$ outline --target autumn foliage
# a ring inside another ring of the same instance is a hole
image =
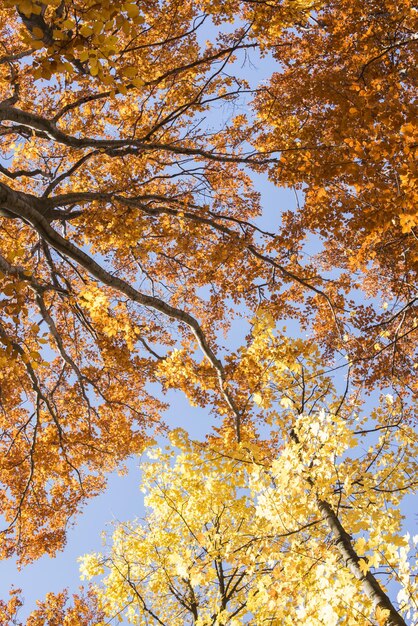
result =
[[[159,470],[170,483],[157,506],[155,486],[147,483],[152,510],[144,525],[134,522],[115,531],[131,573],[117,573],[119,554],[91,560],[90,575],[105,564],[110,572],[102,589],[66,605],[66,595],[50,596],[26,623],[55,625],[47,611],[62,623],[90,625],[119,615],[125,602],[132,623],[207,624],[271,623],[282,624],[403,624],[414,618],[413,549],[402,535],[401,499],[416,488],[416,364],[418,236],[416,158],[417,9],[411,1],[210,0],[62,1],[3,0],[0,5],[0,432],[1,555],[27,563],[47,553],[53,556],[65,545],[66,530],[86,502],[105,488],[106,476],[130,456],[142,452],[165,430],[162,390],[175,389],[219,418],[203,445],[182,438],[173,470],[163,452],[143,475]],[[177,539],[179,552],[187,555],[182,571],[163,552],[168,535]],[[1,605],[3,622],[13,624],[21,601],[17,593]],[[189,519],[175,517],[185,493],[192,503],[198,498]],[[294,203],[279,207],[272,190],[292,190]],[[385,585],[395,579],[401,587],[399,604],[390,600]],[[218,505],[243,528],[243,539],[215,509]],[[222,494],[215,507],[210,490],[211,480]],[[174,513],[168,513],[168,497],[178,499]],[[211,537],[219,517],[219,540]],[[259,180],[268,178],[269,198]],[[141,535],[142,553],[131,537]],[[162,597],[171,599],[160,616]],[[160,562],[149,556],[161,547]],[[252,63],[269,76],[252,71]]]

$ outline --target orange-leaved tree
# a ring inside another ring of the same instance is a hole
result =
[[[357,366],[358,377],[372,387],[383,378],[389,383],[395,379],[416,389],[413,352],[416,333],[417,295],[416,289],[418,261],[417,170],[416,161],[418,112],[416,94],[418,41],[416,36],[418,17],[415,3],[407,0],[395,3],[390,0],[349,2],[329,0],[306,20],[284,34],[280,41],[285,45],[271,51],[281,65],[255,99],[259,118],[254,126],[258,148],[267,153],[280,151],[280,160],[269,168],[272,181],[304,190],[304,201],[299,210],[286,212],[280,236],[282,241],[299,242],[313,234],[321,252],[319,266],[332,277],[335,292],[346,293],[348,297],[335,302],[345,308],[345,328],[338,339]],[[331,325],[317,324],[318,336],[333,349],[337,338]],[[368,298],[359,302],[359,291]]]
[[[279,290],[279,276],[292,275],[255,243],[259,231],[250,221],[261,209],[245,165],[258,158],[249,147],[242,114],[212,129],[205,117],[214,106],[228,106],[250,90],[246,81],[226,71],[235,56],[262,45],[266,24],[276,33],[309,12],[310,3],[279,3],[276,7],[185,2],[108,4],[21,2],[1,5],[2,32],[0,130],[2,156],[0,191],[1,231],[1,307],[2,417],[1,502],[5,523],[1,537],[2,555],[17,553],[25,561],[62,547],[67,523],[83,501],[103,488],[105,474],[130,454],[145,448],[163,406],[145,385],[155,380],[155,367],[176,339],[193,355],[198,345],[206,359],[207,377],[219,404],[239,421],[241,411],[227,387],[227,373],[216,352],[216,333],[227,327],[231,308],[240,301],[253,309],[257,306],[260,280]],[[206,22],[228,26],[211,43],[203,44],[199,34]],[[231,30],[228,22],[239,16],[239,26]]]
[[[20,589],[12,589],[7,601],[0,600],[0,615],[1,623],[5,626],[56,626],[99,626],[105,616],[99,608],[97,596],[92,590],[85,591],[81,588],[81,593],[73,594],[72,603],[68,605],[68,592],[61,592],[56,594],[48,593],[46,599],[38,603],[38,607],[25,619],[20,614],[24,603]]]

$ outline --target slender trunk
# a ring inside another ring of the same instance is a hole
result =
[[[326,501],[318,499],[317,503],[320,511],[326,520],[331,531],[335,539],[335,544],[345,563],[352,573],[360,582],[366,594],[372,601],[375,607],[390,611],[385,626],[407,626],[406,623],[394,607],[390,599],[384,592],[377,580],[371,572],[363,573],[359,565],[360,559],[353,547],[350,535],[345,530],[330,504]]]
[[[327,501],[317,498],[317,504],[320,511],[324,517],[334,538],[336,546],[345,563],[356,579],[360,581],[363,589],[367,596],[372,600],[374,607],[379,607],[389,612],[385,626],[408,626],[393,605],[390,599],[383,590],[375,577],[370,571],[364,574],[360,567],[359,563],[360,559],[353,547],[351,537],[344,528],[333,508]],[[296,433],[292,428],[290,435],[291,440],[297,444],[301,443]],[[316,485],[310,477],[306,480],[312,488]]]

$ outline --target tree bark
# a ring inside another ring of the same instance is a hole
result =
[[[379,583],[370,571],[364,574],[359,565],[360,559],[353,547],[350,535],[346,532],[337,515],[329,503],[318,498],[318,508],[326,520],[329,527],[335,539],[335,544],[343,559],[346,565],[352,573],[360,582],[366,594],[372,601],[374,606],[389,611],[386,626],[408,626],[394,607],[390,599],[384,592]]]

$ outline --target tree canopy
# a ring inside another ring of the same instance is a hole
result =
[[[264,323],[258,327],[250,352],[261,368],[270,363],[269,375],[256,400],[265,406],[265,418],[271,428],[267,442],[248,438],[233,448],[221,438],[212,439],[210,446],[190,441],[185,431],[173,431],[168,451],[151,449],[152,462],[142,465],[142,487],[149,512],[145,520],[117,524],[107,554],[87,554],[82,560],[82,572],[85,578],[106,574],[96,589],[104,613],[109,619],[121,615],[133,624],[211,626],[249,624],[303,624],[315,625],[406,624],[383,590],[390,581],[396,581],[401,612],[415,623],[418,616],[416,566],[417,537],[403,536],[399,504],[404,496],[415,491],[411,474],[417,471],[417,443],[413,428],[405,426],[389,438],[389,426],[401,419],[401,404],[389,396],[383,397],[371,418],[382,427],[378,438],[367,427],[369,416],[363,415],[353,399],[343,405],[327,376],[314,364],[314,356],[284,363],[282,338],[272,339]],[[290,379],[298,381],[284,403],[282,391]],[[315,383],[303,383],[310,373]],[[273,442],[282,442],[279,453]]]
[[[3,0],[0,6],[0,364],[0,499],[2,511],[1,557],[16,556],[22,565],[64,547],[68,525],[87,501],[105,488],[107,475],[131,455],[142,452],[165,428],[162,418],[166,405],[159,389],[175,389],[220,418],[201,450],[207,481],[216,473],[231,499],[231,516],[241,504],[239,489],[254,489],[246,505],[255,511],[257,488],[275,492],[278,472],[301,510],[292,512],[300,528],[315,519],[319,523],[295,535],[322,559],[305,578],[306,564],[300,565],[300,591],[289,589],[288,554],[267,538],[283,531],[277,518],[248,515],[248,530],[264,548],[260,563],[233,595],[238,607],[249,588],[253,597],[266,567],[276,569],[285,600],[261,618],[285,623],[276,611],[301,611],[302,594],[319,567],[350,595],[363,618],[385,624],[403,624],[409,600],[400,607],[383,598],[383,585],[369,570],[384,562],[385,575],[396,575],[408,591],[406,563],[395,549],[407,550],[401,527],[400,499],[415,489],[416,417],[417,250],[416,103],[417,10],[413,1],[254,0],[131,0],[124,2]],[[91,595],[81,596],[66,610],[66,594],[49,598],[34,618],[39,625],[54,605],[64,618],[89,625],[103,609]],[[257,182],[264,176],[275,189],[286,187],[294,192],[294,206],[277,207],[264,200]],[[129,525],[126,562],[137,562],[128,538],[141,531],[150,545],[162,539]],[[244,464],[233,481],[225,459],[214,464],[222,449]],[[201,594],[221,593],[219,574],[212,572]],[[342,605],[328,605],[342,623],[356,624],[360,614],[343,615]],[[12,620],[20,601],[15,593],[0,609]],[[239,579],[250,553],[228,563]],[[177,539],[191,542],[188,550],[199,550],[178,520]],[[134,589],[126,575],[116,604]],[[265,459],[258,487],[251,484],[260,458]],[[267,68],[269,76],[259,81],[250,63]],[[279,569],[267,564],[270,558],[284,561]],[[232,338],[236,329],[244,336],[239,345]],[[235,545],[226,528],[225,547]],[[312,612],[312,625],[326,619]],[[251,471],[244,462],[245,453],[251,455]],[[327,593],[319,593],[325,611]]]

